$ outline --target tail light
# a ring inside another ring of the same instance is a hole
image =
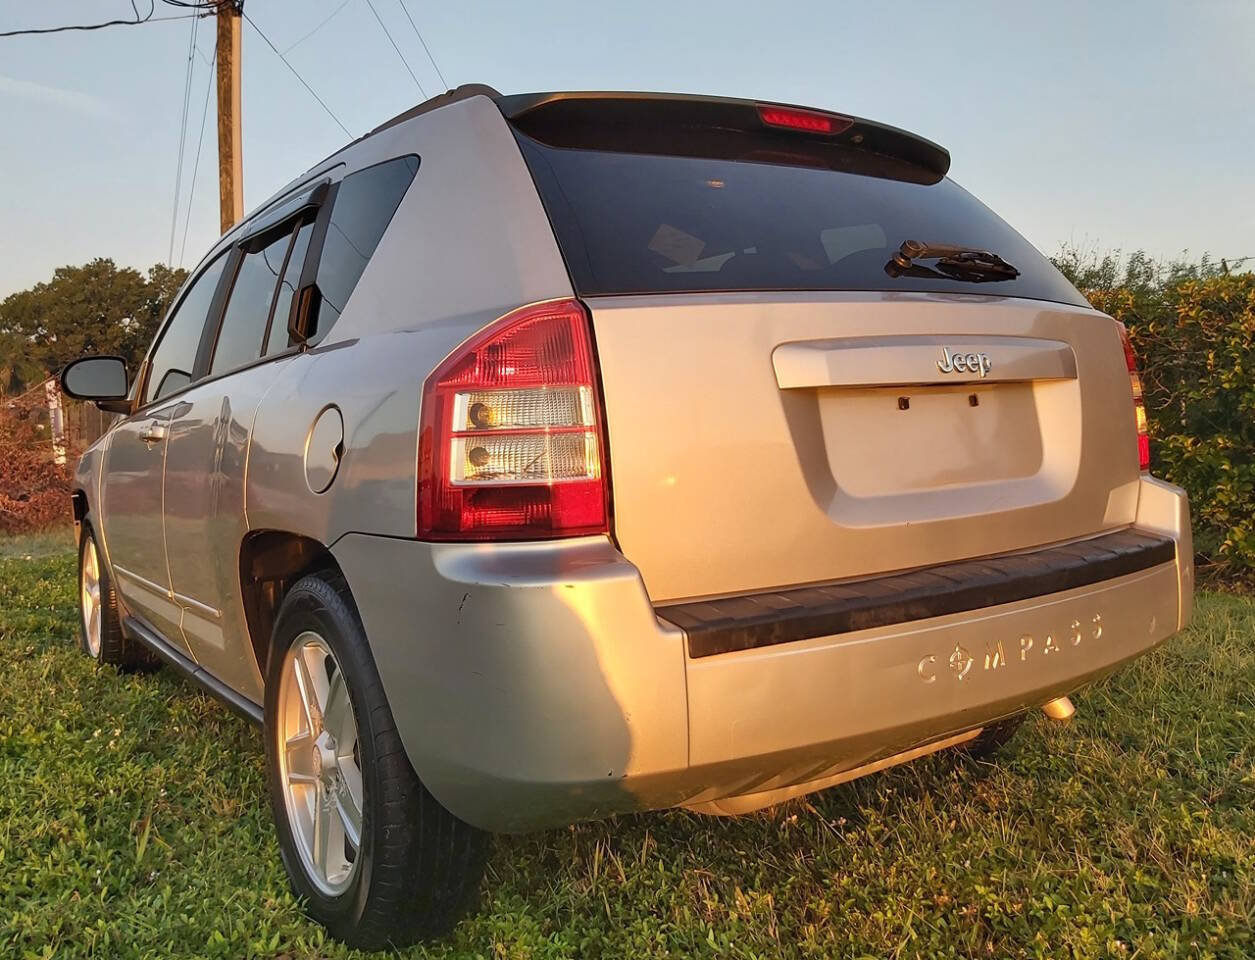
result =
[[[1119,331],[1131,384],[1136,421],[1139,467],[1142,472],[1148,471],[1150,466],[1150,443],[1148,429],[1148,420],[1145,406],[1143,388],[1134,351],[1126,329],[1122,323],[1118,323]]]
[[[459,348],[427,379],[423,390],[419,461],[418,534],[428,540],[513,540],[564,537],[608,532],[609,501],[603,424],[588,315],[578,300],[529,305],[506,315]]]

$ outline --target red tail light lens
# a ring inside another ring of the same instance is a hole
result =
[[[1150,445],[1148,427],[1148,419],[1145,406],[1143,388],[1134,351],[1126,329],[1122,323],[1118,323],[1119,331],[1130,378],[1135,412],[1139,461],[1139,469],[1144,472],[1148,471],[1150,466]]]
[[[426,381],[423,392],[419,460],[418,534],[428,540],[512,540],[563,537],[608,532],[609,492],[606,478],[604,433],[588,317],[580,302],[571,300],[527,306],[505,316],[458,349]]]
[[[822,134],[838,134],[849,128],[854,123],[852,119],[836,115],[793,108],[764,105],[759,105],[758,110],[761,120],[766,125]]]

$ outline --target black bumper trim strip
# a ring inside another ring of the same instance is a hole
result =
[[[771,591],[757,594],[656,606],[656,615],[685,631],[690,657],[697,658],[954,614],[1034,598],[1106,581],[1173,561],[1177,555],[1174,541],[1161,535],[1131,529],[1028,553],[964,561],[858,581]]]

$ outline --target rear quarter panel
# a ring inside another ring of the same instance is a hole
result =
[[[514,139],[495,104],[479,96],[428,113],[379,134],[342,154],[346,174],[407,152],[420,156],[419,171],[337,323],[317,346],[288,364],[263,402],[254,425],[247,477],[247,517],[249,529],[278,529],[306,535],[328,545],[349,531],[411,537],[416,533],[417,428],[422,385],[429,371],[463,340],[488,323],[522,303],[572,296],[570,282],[545,214]],[[304,456],[308,435],[319,413],[329,405],[339,407],[344,423],[344,451],[335,481],[324,494],[313,493],[305,479]]]

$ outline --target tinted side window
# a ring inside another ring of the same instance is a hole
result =
[[[299,286],[302,267],[305,259],[314,226],[312,222],[304,224],[297,232],[284,273],[278,288],[264,354],[269,356],[282,351],[289,345],[289,337],[287,327],[292,299],[296,290]]]
[[[207,316],[220,278],[228,258],[222,254],[194,280],[170,321],[166,326],[152,355],[144,402],[157,400],[187,386],[190,382],[197,352]]]
[[[338,318],[418,169],[418,157],[405,156],[371,167],[348,176],[340,183],[322,249],[317,276],[318,287],[322,296],[316,333],[325,332]]]
[[[220,328],[210,368],[210,376],[223,373],[257,359],[260,355],[270,308],[291,236],[289,231],[257,251],[245,254],[239,264]]]

